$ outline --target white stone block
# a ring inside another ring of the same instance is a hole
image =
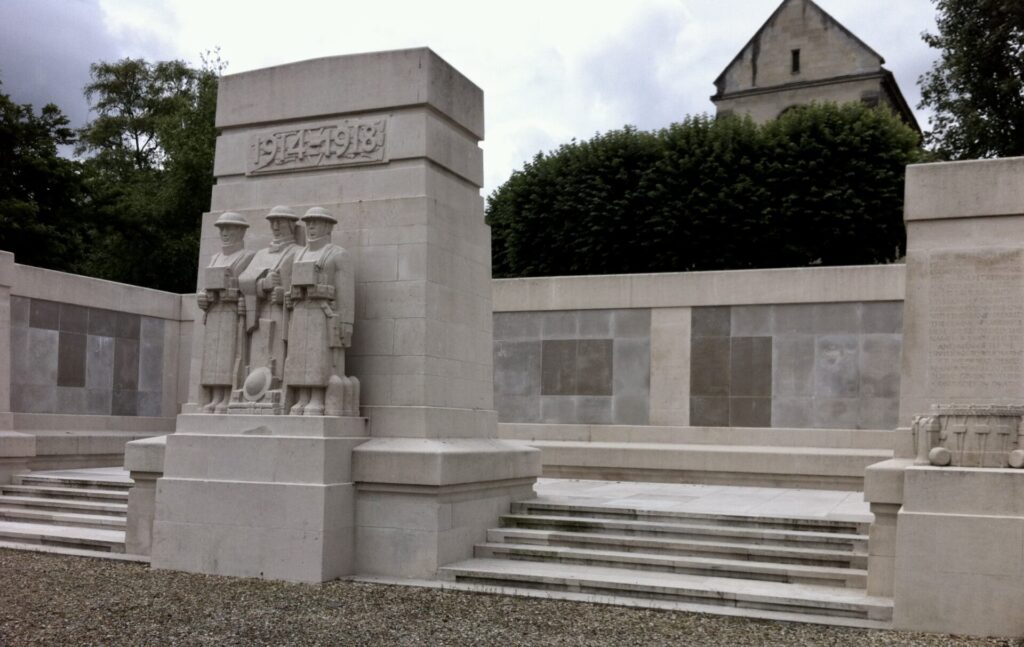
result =
[[[276,416],[197,414],[184,414],[177,417],[176,434],[200,434],[256,436],[290,436],[297,437],[330,438],[363,437],[367,435],[367,422],[366,418],[322,416]]]
[[[898,516],[894,582],[894,626],[903,629],[973,635],[1019,637],[1024,634],[1024,618],[1018,611],[1018,601],[1024,593],[1022,574],[1024,568],[1024,506],[1018,501],[1024,489],[1024,472],[1016,470],[911,467],[906,470],[904,490],[905,503]]]
[[[513,479],[535,478],[540,472],[540,452],[532,448],[506,441],[468,438],[439,440],[408,438],[375,438],[355,449],[353,453],[353,466],[354,480],[361,483],[411,484],[437,486],[467,483],[482,483]]]
[[[221,80],[218,96],[217,128],[237,127],[248,124],[307,118],[328,114],[354,113],[425,104],[445,115],[480,139],[483,138],[483,96],[481,90],[429,49],[421,48],[323,58],[225,76]]]
[[[492,410],[460,409],[443,407],[399,406],[372,406],[363,406],[363,413],[369,417],[371,434],[374,438],[482,438],[495,437],[497,414]]]
[[[984,216],[1020,215],[1024,197],[1024,184],[1019,180],[1024,174],[1024,157],[1007,158],[913,165],[907,167],[905,220],[909,221]]]

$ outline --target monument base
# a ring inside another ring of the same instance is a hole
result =
[[[152,567],[200,573],[311,582],[330,580],[353,573],[354,487],[352,480],[352,449],[367,440],[365,418],[188,414],[179,416],[176,433],[167,437],[163,477],[157,480],[151,559]]]
[[[356,482],[356,565],[359,573],[397,576],[409,578],[432,578],[444,564],[472,557],[474,544],[484,542],[487,529],[495,526],[500,515],[507,514],[512,501],[534,498],[533,485],[541,470],[540,451],[524,445],[500,440],[456,438],[440,439],[376,438],[357,447],[353,453],[353,471]]]
[[[1020,612],[1020,602],[1024,594],[1024,472],[1010,469],[943,468],[913,466],[906,469],[903,487],[903,506],[898,516],[894,581],[894,626],[899,629],[971,635],[1017,637],[1024,635],[1024,616]]]

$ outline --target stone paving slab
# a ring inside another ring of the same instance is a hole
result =
[[[754,516],[825,519],[869,523],[873,520],[868,503],[864,501],[862,492],[782,488],[712,485],[555,479],[542,478],[537,481],[535,491],[539,500],[555,503],[617,507],[657,511],[730,514]]]

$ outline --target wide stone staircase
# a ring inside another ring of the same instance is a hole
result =
[[[105,554],[124,553],[128,493],[132,483],[125,472],[113,468],[35,472],[14,477],[14,484],[0,486],[0,547],[46,546],[73,554]]]
[[[513,504],[512,513],[501,518],[500,527],[488,530],[486,542],[475,546],[475,558],[442,568],[441,577],[465,588],[495,591],[545,591],[560,597],[629,603],[638,599],[678,603],[672,607],[708,612],[883,628],[892,619],[891,599],[868,596],[865,591],[867,571],[867,522],[829,519],[683,512],[553,501],[537,500]]]

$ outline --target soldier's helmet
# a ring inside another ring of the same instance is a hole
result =
[[[322,207],[311,207],[302,218],[303,221],[316,220],[324,220],[337,225],[337,219]]]
[[[243,215],[233,212],[223,212],[217,219],[214,224],[217,228],[228,226],[232,226],[248,228],[249,224]]]
[[[268,220],[273,219],[285,219],[298,222],[299,218],[291,208],[283,205],[279,205],[272,208],[266,217]]]

